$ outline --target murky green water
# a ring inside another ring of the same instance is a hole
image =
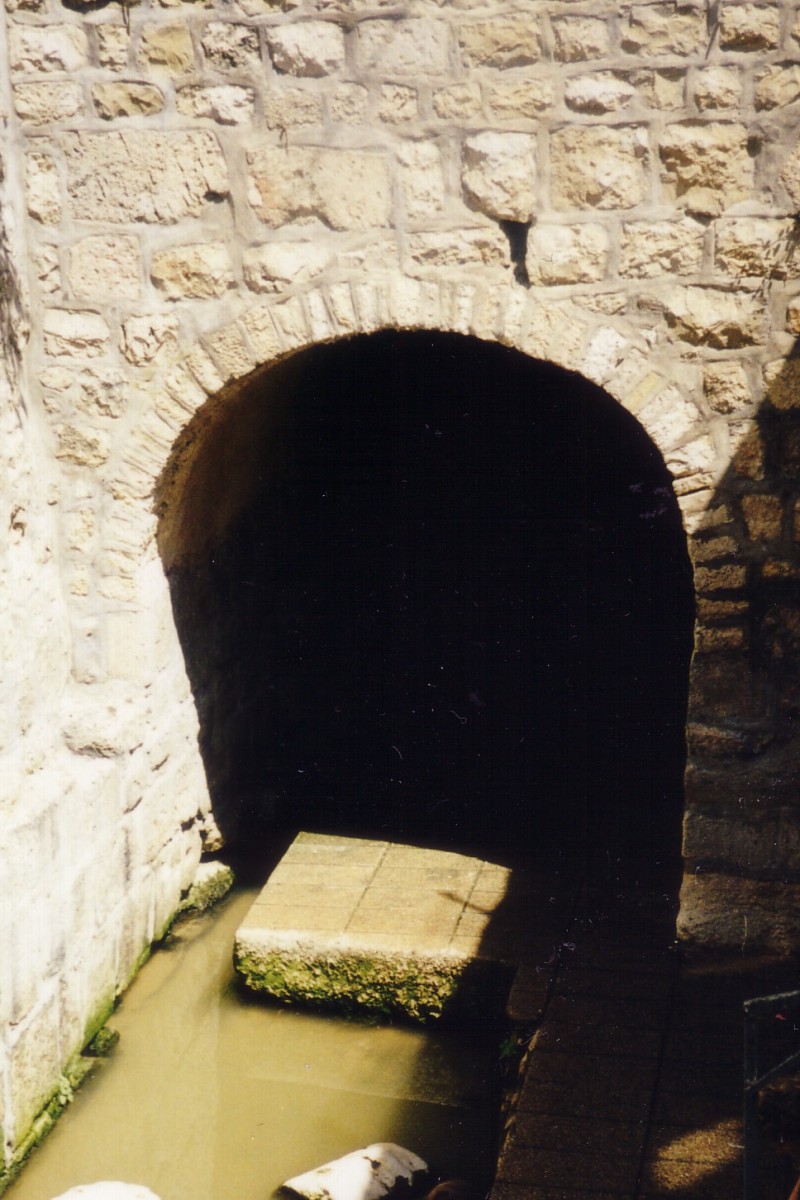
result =
[[[441,1173],[483,1179],[491,1175],[496,1130],[496,1039],[482,1044],[478,1034],[375,1026],[245,1002],[235,988],[231,960],[233,935],[256,893],[242,890],[215,915],[180,925],[169,948],[159,951],[141,973],[110,1023],[122,1033],[111,1059],[101,1064],[7,1195],[13,1200],[47,1200],[78,1184],[111,1178],[144,1184],[166,1200],[266,1200],[284,1179],[375,1141],[394,1141],[420,1154]]]

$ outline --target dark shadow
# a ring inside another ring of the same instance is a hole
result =
[[[493,851],[611,847],[614,853],[679,851],[687,680],[693,613],[691,571],[677,506],[663,459],[637,423],[603,391],[572,374],[505,348],[454,335],[386,332],[309,350],[251,379],[218,417],[188,433],[194,455],[181,511],[171,516],[167,560],[175,617],[201,722],[201,745],[218,821],[250,842],[286,824]]]

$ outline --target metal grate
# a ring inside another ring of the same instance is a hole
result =
[[[800,991],[790,991],[744,1001],[744,1200],[761,1200],[759,1189],[759,1132],[758,1097],[760,1089],[774,1079],[800,1068],[800,1051],[796,1051],[773,1066],[765,1068],[762,1062],[761,1023],[792,1012],[800,1012]]]

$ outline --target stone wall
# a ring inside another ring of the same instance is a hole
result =
[[[217,842],[196,741],[197,719],[174,626],[164,571],[224,532],[232,511],[199,529],[193,519],[204,439],[246,380],[310,345],[384,328],[444,330],[504,343],[598,383],[636,417],[664,455],[682,511],[695,567],[698,619],[692,683],[681,934],[704,945],[797,948],[797,597],[800,562],[798,395],[800,144],[800,12],[794,1],[618,4],[452,0],[142,0],[7,0],[9,209],[17,213],[11,240],[29,297],[30,332],[20,377],[8,353],[3,452],[9,536],[2,619],[9,634],[6,744],[14,905],[0,932],[21,977],[8,992],[1,1057],[6,1155],[12,1158],[87,1030],[172,912],[205,844]]]

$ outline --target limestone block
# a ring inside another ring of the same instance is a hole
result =
[[[768,495],[746,495],[741,498],[742,513],[745,521],[748,536],[752,541],[777,540],[781,534],[783,507],[779,497]]]
[[[726,362],[708,363],[704,369],[704,395],[712,411],[726,415],[743,410],[751,405],[752,397],[745,369],[740,362]]]
[[[83,467],[96,467],[107,461],[109,454],[109,439],[102,431],[87,429],[80,429],[73,425],[63,425],[56,428],[57,443],[55,453],[56,459]]]
[[[490,217],[524,222],[531,220],[535,205],[535,141],[531,136],[519,133],[497,133],[489,131],[477,134],[465,140],[462,153],[462,185],[465,198],[470,205]]]
[[[647,133],[639,127],[573,126],[555,131],[551,136],[551,185],[553,206],[559,209],[595,207],[601,209],[630,208],[644,201],[649,193]]]
[[[554,83],[548,79],[527,78],[523,76],[513,76],[508,79],[501,78],[490,83],[487,93],[489,106],[494,114],[502,119],[534,118],[544,112],[555,103],[556,93]]]
[[[225,71],[247,69],[252,70],[260,67],[260,54],[257,30],[244,25],[211,21],[206,27],[201,44],[206,62],[216,70]]]
[[[569,226],[537,223],[530,231],[526,257],[526,264],[531,284],[571,284],[581,282],[596,282],[606,275],[610,248],[609,234],[605,227],[594,224],[584,224]]]
[[[436,89],[432,92],[432,104],[434,112],[438,117],[445,120],[462,119],[473,117],[481,111],[481,98],[480,89],[473,83],[459,83],[445,87]]]
[[[679,275],[696,274],[702,268],[705,231],[703,225],[692,220],[687,219],[675,221],[647,221],[627,223],[623,226],[620,261],[620,272],[623,276],[637,278],[651,278],[663,275]]]
[[[673,485],[676,495],[680,495],[687,491],[696,491],[700,487],[709,486],[715,482],[714,469],[718,455],[710,435],[703,435],[665,454],[665,462],[673,477]]]
[[[179,89],[176,96],[176,104],[179,112],[189,116],[214,120],[221,124],[232,125],[250,122],[254,114],[255,92],[250,88],[232,85],[208,86],[192,86]]]
[[[149,115],[160,112],[165,104],[161,90],[153,84],[140,82],[98,82],[92,86],[92,98],[97,115],[105,119],[113,119],[132,116]]]
[[[720,47],[725,50],[750,51],[777,48],[780,31],[780,14],[777,6],[751,3],[724,4],[720,10]]]
[[[198,215],[209,200],[228,194],[228,182],[225,164],[216,135],[206,131],[160,132],[129,129],[101,134],[82,132],[65,134],[64,147],[67,163],[70,208],[76,217],[124,223],[135,222],[172,223],[184,217]]]
[[[336,86],[328,97],[328,104],[330,113],[333,120],[348,123],[363,123],[367,118],[369,94],[366,88],[359,84],[351,83],[347,83]]]
[[[165,347],[176,347],[179,330],[179,318],[173,314],[151,314],[143,316],[129,317],[122,325],[121,349],[126,359],[134,365],[140,366],[154,360]]]
[[[787,307],[785,328],[795,336],[800,335],[800,297],[796,297],[791,301]]]
[[[558,61],[569,62],[605,58],[611,53],[611,41],[607,18],[569,15],[552,18],[551,22],[554,36],[555,48],[555,56]]]
[[[565,84],[564,95],[567,106],[576,112],[596,114],[623,110],[635,95],[635,89],[626,78],[610,71],[606,71],[587,75],[574,76],[568,79]]]
[[[457,267],[463,264],[478,264],[489,267],[509,265],[509,251],[507,239],[495,226],[484,228],[461,228],[453,230],[411,234],[408,240],[409,255],[416,265],[424,267]]]
[[[669,111],[684,107],[684,99],[686,75],[684,70],[677,68],[664,68],[653,70],[642,70],[633,72],[629,75],[630,81],[636,86],[639,98],[651,108],[663,111]]]
[[[458,28],[458,40],[463,65],[468,69],[483,66],[506,68],[526,66],[539,60],[542,55],[540,24],[525,11],[505,17],[499,17],[472,23],[462,23]]]
[[[146,25],[142,31],[137,54],[137,60],[141,66],[148,66],[162,69],[172,76],[183,76],[194,68],[194,48],[189,27],[184,23],[170,25]]]
[[[800,407],[800,360],[794,359],[776,361],[767,365],[764,370],[764,382],[766,396],[769,402],[774,408],[782,410],[794,409]]]
[[[326,247],[316,242],[272,242],[246,250],[243,256],[243,271],[246,284],[253,291],[259,293],[269,293],[281,291],[292,284],[305,281],[321,273],[328,265],[331,259],[331,253]]]
[[[59,309],[48,309],[44,311],[43,322],[45,352],[54,357],[81,358],[96,357],[104,353],[108,348],[110,332],[107,322],[100,314],[94,312]]]
[[[592,382],[603,385],[609,382],[616,373],[624,358],[629,345],[628,339],[616,329],[609,326],[598,328],[591,336],[586,353],[581,364],[581,374]]]
[[[275,70],[297,76],[321,77],[333,74],[344,66],[344,34],[341,27],[330,22],[310,20],[300,23],[266,28],[266,40]]]
[[[408,141],[397,148],[398,176],[405,216],[410,221],[426,220],[444,210],[444,180],[441,156],[438,146],[426,142]]]
[[[16,1144],[22,1139],[43,1107],[58,1089],[62,1079],[66,1097],[67,1081],[60,1075],[61,1067],[59,1052],[59,999],[57,991],[51,984],[40,986],[36,1009],[10,1028],[6,1048],[7,1080],[10,1095],[14,1097],[14,1108],[8,1115],[8,1126],[3,1133]],[[32,950],[26,945],[20,945],[17,951],[28,959]],[[40,922],[46,922],[52,914],[41,911],[35,914]],[[34,928],[29,930],[35,941]]]
[[[142,744],[144,733],[144,717],[141,700],[131,688],[119,680],[102,684],[74,686],[64,695],[62,702],[63,712],[62,731],[65,742],[73,753],[105,758],[128,754]]]
[[[794,221],[762,218],[738,218],[716,222],[716,253],[715,258],[717,269],[738,277],[751,277],[796,278],[800,272],[800,256],[797,252],[794,235]]]
[[[130,235],[115,236],[107,235],[83,237],[69,248],[67,279],[74,294],[79,298],[106,297],[113,295],[136,299],[140,293],[139,272],[139,243],[137,237]]]
[[[34,219],[46,225],[54,225],[59,223],[62,211],[60,182],[57,165],[52,155],[37,150],[26,154],[26,201],[28,214]]]
[[[696,54],[705,48],[708,38],[705,9],[700,4],[661,3],[634,5],[621,23],[621,46],[626,53],[646,58],[683,56]]]
[[[306,91],[299,87],[270,89],[265,99],[265,116],[268,127],[283,132],[295,126],[320,124],[323,119],[323,110],[322,99],[318,93]]]
[[[97,25],[96,30],[98,53],[98,62],[102,66],[114,69],[124,68],[129,63],[131,43],[131,32],[122,23],[118,24],[107,23]]]
[[[57,247],[45,245],[31,253],[31,259],[37,283],[43,294],[51,295],[61,290],[61,283],[60,262]]]
[[[37,125],[53,123],[72,117],[81,112],[83,105],[83,91],[79,83],[57,81],[42,83],[18,83],[13,90],[14,108],[20,120]]]
[[[153,254],[150,276],[154,286],[170,300],[185,298],[204,299],[222,296],[235,282],[230,256],[225,244],[221,242],[209,242],[171,247]]]
[[[784,955],[795,953],[800,942],[800,901],[798,884],[741,878],[739,874],[729,875],[713,872],[695,872],[692,865],[684,877],[681,889],[677,930],[680,941],[692,945],[730,949],[739,957],[762,950]]]
[[[282,1183],[280,1190],[305,1200],[347,1200],[355,1195],[364,1200],[381,1200],[395,1194],[417,1191],[427,1179],[429,1172],[427,1164],[414,1154],[392,1143],[377,1143]]]
[[[397,84],[386,84],[381,87],[378,99],[377,112],[379,120],[389,123],[399,123],[414,120],[418,117],[418,94],[417,89]]]
[[[783,107],[793,104],[800,99],[800,64],[771,64],[756,76],[754,94],[756,108],[762,110]]]
[[[758,429],[751,418],[740,421],[729,421],[728,434],[733,455],[732,460],[732,468],[737,476],[754,480],[764,479],[764,446]]]
[[[764,310],[762,305],[752,293],[727,291],[719,287],[691,287],[671,289],[665,300],[665,310],[668,321],[681,339],[696,345],[705,345],[720,349],[730,349],[758,343],[763,335]]]
[[[182,913],[202,913],[216,905],[230,890],[234,882],[234,873],[230,867],[220,861],[209,861],[198,864],[192,884],[186,897],[182,900],[177,912]]]
[[[696,74],[694,86],[694,97],[696,105],[701,112],[734,108],[738,107],[742,94],[742,87],[739,70],[734,67],[707,67]]]
[[[739,123],[710,122],[705,124],[686,122],[668,126],[661,139],[660,154],[664,169],[667,192],[675,197],[683,207],[703,215],[717,215],[732,205],[749,197],[753,187],[753,162],[747,151],[747,129]]]
[[[12,24],[9,30],[9,58],[12,72],[37,73],[65,72],[73,73],[88,65],[88,42],[85,32],[79,27],[71,25],[24,25]]]
[[[800,142],[798,142],[788,157],[781,172],[780,178],[787,192],[793,206],[800,209]]]
[[[415,76],[424,75],[441,76],[449,73],[449,28],[444,21],[434,19],[428,20],[417,18],[390,20],[376,18],[363,21],[356,28],[355,58],[358,71]]]
[[[724,590],[741,590],[746,586],[747,578],[747,570],[745,566],[736,564],[728,564],[713,568],[702,567],[695,570],[695,584],[697,591],[702,593]]]
[[[638,419],[658,447],[662,449],[672,447],[684,440],[700,422],[700,414],[696,406],[675,387],[670,387],[656,397],[637,414]]]
[[[382,154],[368,151],[291,146],[281,147],[263,145],[247,151],[248,175],[248,198],[257,216],[272,228],[288,223],[317,220],[334,229],[360,229],[389,225],[391,192],[388,164]]]

